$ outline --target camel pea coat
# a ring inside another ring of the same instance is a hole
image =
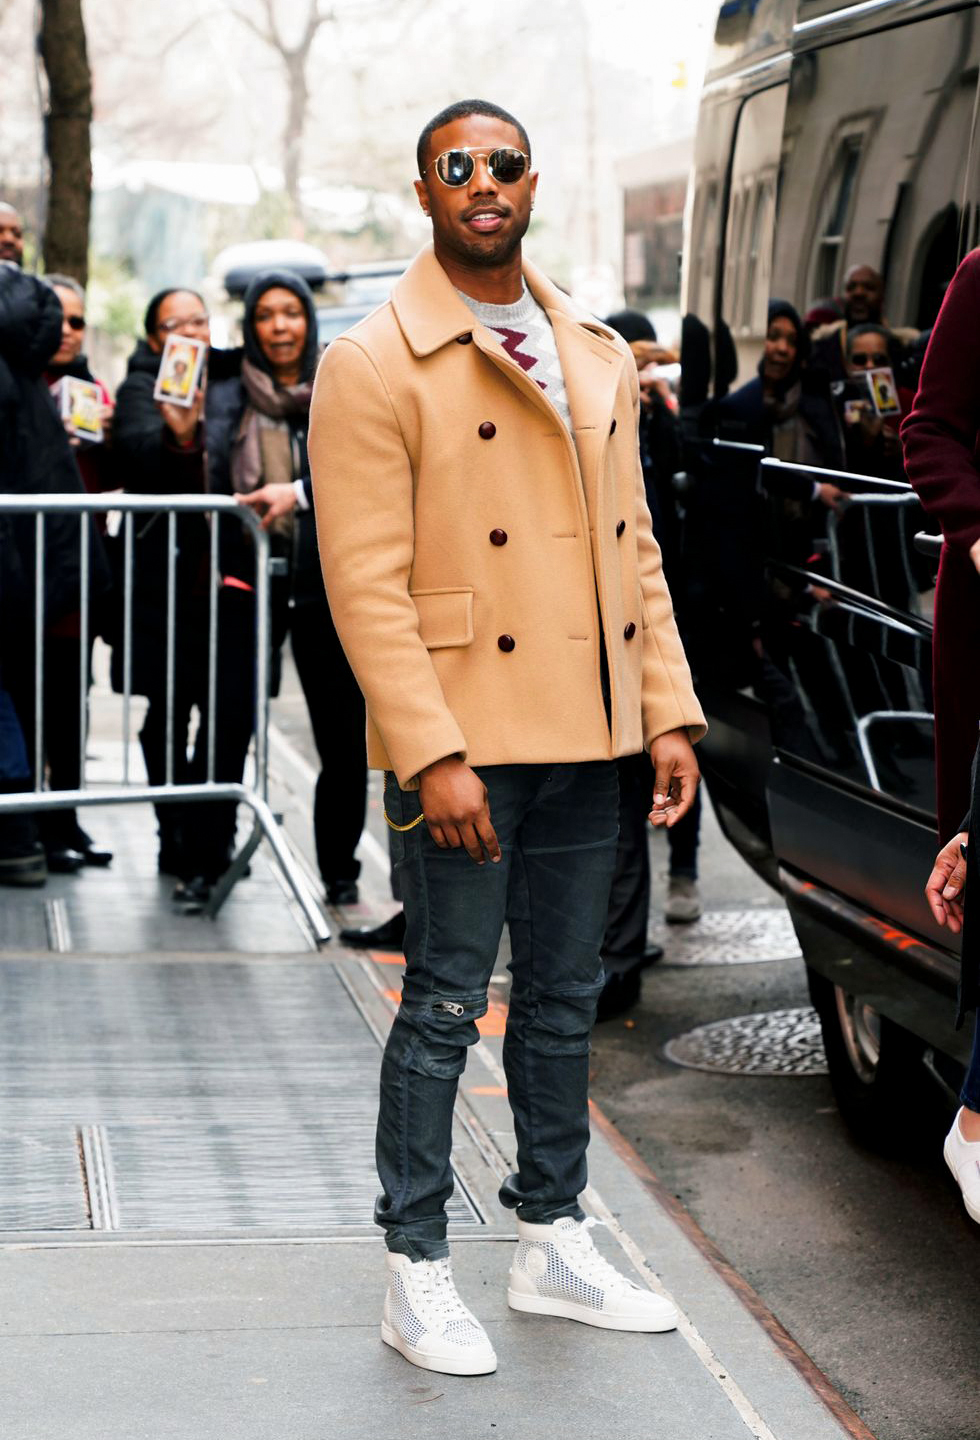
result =
[[[572,434],[539,386],[504,350],[498,336],[475,318],[428,247],[396,283],[390,300],[329,346],[318,369],[311,411],[309,450],[322,569],[336,629],[367,703],[369,764],[394,771],[402,787],[414,788],[423,767],[452,754],[474,765],[583,762],[637,753],[664,732],[684,726],[696,741],[706,730],[677,630],[645,499],[637,444],[638,392],[635,364],[623,340],[577,307],[529,263],[525,281],[552,323],[572,417]],[[608,720],[600,681],[604,635],[612,707]]]

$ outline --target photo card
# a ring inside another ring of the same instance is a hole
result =
[[[869,370],[868,379],[873,403],[877,414],[882,417],[901,415],[901,406],[898,396],[894,373],[890,367],[884,367]]]
[[[98,384],[79,378],[65,375],[59,383],[60,412],[69,433],[78,438],[94,444],[102,443],[104,439],[103,422],[104,401]]]
[[[190,408],[194,402],[207,353],[207,345],[203,342],[180,335],[170,335],[166,338],[154,391],[154,399]]]

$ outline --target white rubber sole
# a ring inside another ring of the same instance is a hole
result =
[[[956,1170],[950,1154],[949,1139],[948,1136],[944,1146],[944,1158],[951,1173],[962,1195],[965,1208],[973,1221],[980,1224],[980,1206],[971,1201],[962,1190]]]
[[[677,1312],[672,1307],[670,1315],[633,1318],[602,1312],[576,1302],[535,1295],[527,1295],[508,1288],[508,1303],[510,1308],[527,1313],[570,1319],[597,1328],[638,1333],[663,1333],[676,1329],[678,1322]]]
[[[469,1375],[480,1375],[494,1373],[497,1368],[497,1359],[494,1353],[490,1359],[476,1360],[464,1356],[440,1358],[420,1352],[382,1320],[381,1329],[381,1337],[384,1343],[397,1351],[408,1361],[419,1368],[440,1373],[464,1376]]]

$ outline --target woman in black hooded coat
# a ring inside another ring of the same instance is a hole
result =
[[[363,828],[367,779],[364,703],[336,634],[326,600],[319,563],[306,442],[314,377],[320,352],[314,298],[302,278],[285,271],[267,271],[253,280],[245,294],[244,349],[241,375],[209,386],[205,416],[210,490],[235,495],[264,515],[263,526],[271,531],[273,554],[286,561],[286,575],[273,580],[272,607],[274,674],[278,673],[279,651],[288,633],[322,767],[315,789],[314,830],[317,858],[329,902],[346,905],[356,902],[359,864],[354,855]],[[246,532],[225,525],[220,549],[225,608],[253,609],[254,551]]]

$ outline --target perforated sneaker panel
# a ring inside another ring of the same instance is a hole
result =
[[[390,1296],[392,1319],[396,1327],[409,1342],[414,1345],[426,1334],[426,1328],[411,1306],[401,1275],[396,1271],[391,1275]]]
[[[566,1265],[554,1244],[538,1244],[522,1241],[517,1245],[516,1264],[531,1280],[539,1294],[556,1299],[565,1299],[588,1305],[595,1309],[602,1309],[605,1293],[603,1289],[590,1284]],[[545,1254],[547,1269],[539,1276],[528,1265],[528,1256],[535,1251]]]

